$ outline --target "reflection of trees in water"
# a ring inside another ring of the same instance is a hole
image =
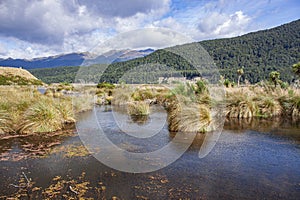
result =
[[[291,126],[295,125],[296,121],[291,120],[287,120],[282,118],[263,119],[257,118],[249,118],[245,119],[229,118],[231,119],[226,119],[224,126],[225,131],[226,130],[235,130],[239,131],[246,130],[253,130],[261,132],[269,132],[282,126],[287,125]]]
[[[224,126],[224,130],[229,130],[235,133],[242,133],[247,130],[251,130],[256,131],[263,133],[270,133],[278,135],[287,136],[292,138],[298,141],[300,141],[300,135],[299,131],[300,127],[300,121],[299,119],[297,120],[289,118],[284,118],[281,117],[277,118],[270,118],[266,119],[256,118],[240,119],[234,118],[226,119]]]
[[[250,118],[243,119],[233,118],[229,118],[231,119],[226,119],[224,126],[224,129],[227,130],[238,131],[249,130],[253,130],[261,132],[268,132],[274,129],[279,127],[282,122],[282,119],[278,118],[273,118],[272,120],[268,119]]]

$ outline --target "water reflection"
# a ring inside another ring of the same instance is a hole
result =
[[[295,120],[287,118],[280,118],[264,119],[258,118],[244,119],[240,119],[233,118],[229,119],[226,119],[224,126],[224,130],[229,130],[235,133],[245,133],[245,131],[250,130],[256,131],[262,133],[271,133],[280,136],[293,139],[299,143],[300,143],[300,120]]]
[[[231,119],[225,123],[224,131],[214,149],[203,159],[198,159],[198,152],[205,144],[205,138],[213,138],[211,133],[196,134],[192,144],[184,155],[174,163],[167,167],[156,172],[142,174],[124,173],[110,168],[104,165],[91,156],[74,157],[57,154],[51,154],[46,157],[38,157],[28,159],[0,161],[0,198],[5,195],[12,196],[16,193],[17,189],[8,185],[13,183],[17,184],[23,171],[35,182],[35,186],[41,187],[41,191],[56,183],[53,179],[58,176],[67,183],[81,183],[86,180],[90,183],[88,187],[90,197],[97,199],[96,193],[91,192],[100,187],[98,183],[106,187],[105,198],[110,199],[114,196],[124,199],[139,199],[143,198],[154,199],[260,199],[298,199],[300,194],[299,189],[300,172],[299,168],[300,162],[300,150],[299,146],[300,126],[298,122],[278,119],[266,120],[253,119],[244,121]],[[95,114],[101,114],[100,123],[107,132],[107,136],[115,145],[132,152],[142,152],[155,151],[172,140],[177,134],[181,138],[180,142],[172,147],[174,151],[178,151],[184,143],[189,143],[189,135],[182,133],[169,133],[166,125],[155,136],[147,138],[137,138],[123,133],[114,120],[113,111],[109,106],[95,113],[91,112],[82,113],[79,119],[86,123],[86,134],[94,134],[87,122]],[[21,151],[24,155],[30,153],[26,148],[37,149],[43,146],[52,149],[56,147],[64,148],[72,153],[67,147],[70,145],[77,146],[81,145],[79,138],[67,135],[63,137],[27,137],[0,141],[0,154],[6,153],[7,156],[18,155]],[[71,193],[75,199],[79,197],[68,190],[69,185],[65,185],[61,195]],[[134,123],[136,127],[146,127],[150,124],[139,125]],[[78,178],[83,172],[86,174],[83,180]],[[38,198],[42,199],[42,194],[38,192]],[[100,145],[99,152],[103,150]],[[55,142],[61,143],[55,146]]]
[[[151,118],[147,115],[131,115],[130,117],[133,123],[135,123],[139,125],[144,125],[148,123],[149,123],[150,119]]]
[[[75,136],[73,128],[65,131],[58,132],[51,135],[39,134],[35,134],[27,136],[21,136],[16,138],[12,137],[7,139],[0,140],[0,161],[18,161],[24,159],[36,157],[43,157],[50,153],[52,149],[61,144],[66,140],[70,140],[70,137]]]

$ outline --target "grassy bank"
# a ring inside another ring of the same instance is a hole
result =
[[[76,122],[74,114],[91,109],[94,103],[101,105],[108,104],[127,106],[127,113],[131,116],[147,116],[150,114],[152,105],[157,104],[165,107],[168,114],[169,131],[182,132],[204,132],[214,130],[217,126],[218,117],[226,117],[230,119],[271,118],[289,117],[295,119],[300,119],[300,90],[294,88],[288,87],[284,89],[265,84],[250,85],[243,87],[229,88],[225,88],[225,98],[221,99],[216,99],[212,93],[217,89],[224,89],[220,87],[209,89],[205,82],[201,81],[195,84],[181,83],[170,88],[165,87],[161,85],[136,85],[135,87],[127,85],[120,85],[116,87],[108,84],[99,84],[98,87],[94,86],[86,87],[78,91],[70,85],[65,85],[51,86],[44,95],[38,92],[36,88],[21,86],[9,86],[0,88],[0,133],[17,134],[24,134],[36,132],[51,132],[64,129],[65,125]],[[74,90],[80,94],[75,98],[65,95],[65,91]]]
[[[276,88],[270,87],[263,85],[265,86],[252,86],[240,88],[230,88],[226,89],[226,116],[230,118],[243,118],[260,117],[264,118],[281,117],[285,117],[300,118],[300,90],[291,88],[283,89],[278,87]]]
[[[204,81],[200,81],[195,84],[189,83],[181,83],[174,86],[170,89],[159,86],[140,85],[136,87],[123,86],[114,90],[112,103],[115,105],[126,105],[130,111],[129,115],[142,113],[136,108],[141,104],[159,104],[165,107],[168,113],[168,118],[169,130],[173,132],[206,132],[216,129],[221,118],[234,119],[267,118],[278,118],[283,117],[287,118],[300,119],[300,90],[290,87],[283,88],[264,83],[232,88],[225,88],[223,99],[217,99],[213,93],[222,91],[222,87],[210,88]]]
[[[44,95],[39,92],[36,88],[15,86],[13,87],[0,87],[0,133],[17,134],[26,134],[36,132],[51,132],[61,130],[68,124],[76,122],[73,110],[72,101],[71,97],[60,95],[61,96],[55,95],[51,96],[48,92]],[[80,112],[87,109],[89,105],[84,105],[84,97],[82,97],[77,100],[83,103],[77,103],[75,108],[74,106],[75,112]]]

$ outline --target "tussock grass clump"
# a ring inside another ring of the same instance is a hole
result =
[[[299,90],[291,88],[284,89],[277,87],[278,88],[271,87],[266,84],[260,83],[259,85],[253,86],[246,88],[235,88],[227,89],[226,110],[226,116],[230,118],[240,118],[263,117],[272,117],[285,116],[300,117],[300,112],[299,110],[300,106],[300,94]]]
[[[256,116],[258,109],[256,104],[251,96],[248,96],[239,91],[229,94],[228,95],[226,101],[226,116],[230,118],[250,118]]]
[[[131,98],[132,93],[132,89],[131,89],[127,87],[119,87],[114,90],[113,95],[112,93],[113,98],[111,102],[112,105],[125,105],[129,102],[133,101],[132,96]]]
[[[189,83],[179,83],[175,88],[170,91],[168,98],[168,107],[167,105],[169,130],[173,132],[203,132],[212,131],[210,126],[212,121],[211,109],[213,105],[213,101],[210,97],[206,81],[202,80],[195,84]]]
[[[178,103],[168,110],[168,118],[169,130],[173,132],[206,132],[212,120],[211,113],[210,115],[210,110],[207,106],[196,104],[190,104],[188,105],[184,104],[180,104]]]
[[[107,89],[114,89],[115,87],[115,85],[110,83],[104,82],[100,83],[97,85],[97,88],[102,89],[102,88]]]
[[[2,134],[6,132],[11,132],[11,120],[8,112],[4,110],[0,110],[0,134]]]
[[[75,122],[75,118],[73,109],[71,99],[67,98],[62,101],[58,101],[55,103],[55,107],[58,111],[62,119],[64,124],[76,123]]]
[[[74,117],[71,98],[67,97],[63,97],[57,98],[49,97],[38,92],[34,88],[22,87],[7,87],[5,88],[1,88],[0,93],[0,120],[1,132],[13,134],[21,134],[33,132],[50,132],[59,130],[63,129],[66,123],[75,123]]]
[[[136,102],[129,102],[127,105],[127,113],[130,115],[141,116],[145,116],[150,114],[150,107],[148,103],[142,101],[140,102],[134,101]]]
[[[63,122],[60,114],[58,110],[53,104],[55,103],[51,100],[47,100],[49,101],[41,101],[36,103],[35,105],[31,106],[25,114],[24,117],[25,122],[21,124],[21,126],[19,132],[23,133],[32,132],[50,132],[58,130],[61,130],[63,126]]]
[[[283,110],[283,114],[286,116],[291,116],[295,118],[300,118],[300,96],[299,94],[297,95],[293,95],[289,97],[285,96],[282,96],[278,98],[278,99]]]
[[[156,93],[155,90],[147,89],[137,89],[132,93],[131,97],[132,97],[134,101],[143,101],[148,99],[152,99],[156,97]]]
[[[278,116],[282,115],[283,111],[281,106],[279,102],[275,99],[267,96],[268,97],[262,97],[262,98],[258,100],[258,111],[256,115],[258,116],[265,117],[271,117]]]

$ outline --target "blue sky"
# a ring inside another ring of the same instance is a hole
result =
[[[134,38],[140,42],[139,46],[142,47],[144,42],[156,44],[155,48],[175,45],[182,42],[182,37],[166,38],[157,33],[160,28],[169,29],[195,41],[218,38],[232,37],[258,30],[269,28],[300,19],[300,0],[214,0],[210,1],[206,0],[64,0],[58,1],[42,0],[38,1],[30,0],[0,0],[0,58],[10,57],[17,58],[31,58],[73,52],[81,52],[88,51],[96,45],[123,33],[142,28]],[[158,28],[155,34],[149,34],[149,28]]]

